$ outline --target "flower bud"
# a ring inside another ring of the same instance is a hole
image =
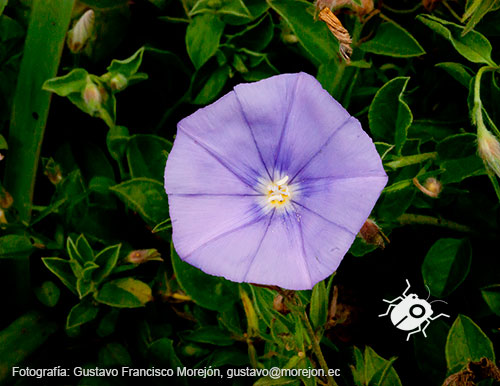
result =
[[[128,80],[127,79],[123,74],[119,73],[115,75],[110,79],[109,84],[110,88],[114,91],[120,91],[126,88],[128,84]]]
[[[286,314],[290,312],[286,305],[284,301],[284,297],[281,294],[277,294],[274,299],[273,302],[273,306],[274,310],[275,310],[282,314]]]
[[[6,218],[4,210],[0,209],[0,224],[6,224],[8,223]],[[3,225],[2,227],[1,225],[0,228],[4,229]]]
[[[357,15],[362,16],[367,14],[374,10],[374,0],[361,0],[362,5],[361,6],[357,4],[352,0],[316,0],[315,4],[317,9],[321,10],[326,7],[327,7],[333,10],[341,8],[347,7],[353,10]]]
[[[442,190],[442,183],[436,179],[437,178],[431,177],[427,178],[423,185],[421,185],[416,176],[413,180],[413,182],[417,188],[425,194],[429,196],[429,197],[436,198],[438,197]]]
[[[60,165],[56,163],[53,159],[54,158],[51,158],[47,159],[42,159],[42,161],[44,165],[44,173],[49,179],[52,184],[57,185],[61,182],[63,178],[62,175],[62,171]]]
[[[69,31],[68,36],[67,44],[72,53],[77,53],[82,51],[92,34],[94,28],[95,20],[94,10],[88,10],[82,15],[73,28]]]
[[[82,93],[83,100],[90,111],[92,113],[99,110],[101,106],[102,98],[101,93],[96,85],[90,80],[89,80]]]
[[[135,250],[129,253],[125,260],[130,263],[136,264],[140,264],[145,263],[145,262],[154,260],[155,261],[163,261],[163,260],[160,256],[159,252],[155,249],[146,249],[142,250]]]
[[[12,195],[8,192],[2,187],[0,185],[0,208],[5,209],[7,209],[12,206],[12,205],[14,201]]]
[[[500,177],[500,144],[497,137],[494,135],[483,126],[479,126],[478,131],[478,153],[485,163],[496,175]]]
[[[390,241],[387,238],[383,233],[378,225],[371,219],[367,219],[361,228],[359,232],[358,236],[361,237],[364,242],[371,245],[375,245],[383,250],[385,248],[385,244],[384,240],[388,242]]]

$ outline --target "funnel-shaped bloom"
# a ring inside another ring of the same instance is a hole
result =
[[[214,103],[197,111],[180,122],[172,151],[168,159],[165,174],[165,188],[168,193],[175,248],[182,259],[209,274],[223,276],[231,281],[275,285],[289,289],[309,289],[336,270],[371,211],[387,180],[380,158],[371,140],[356,120],[309,75],[301,73],[279,75],[255,83],[238,85],[229,93]]]

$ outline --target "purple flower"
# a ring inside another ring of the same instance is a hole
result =
[[[330,96],[311,75],[300,73],[279,75],[255,83],[241,84],[214,103],[197,111],[180,122],[174,145],[167,162],[165,174],[165,189],[168,194],[173,231],[173,243],[181,259],[212,275],[223,276],[231,281],[275,285],[289,289],[309,289],[336,270],[374,206],[387,180],[380,158],[370,138],[362,129],[358,121]]]

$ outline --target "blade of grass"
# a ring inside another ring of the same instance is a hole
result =
[[[9,153],[6,161],[5,178],[5,188],[14,197],[14,204],[19,214],[20,221],[28,225],[31,213],[31,207],[40,151],[50,104],[50,93],[41,89],[45,80],[56,76],[64,43],[66,33],[70,23],[74,0],[34,0],[31,12],[29,25],[15,93],[9,131]],[[29,261],[27,255],[25,259],[21,259],[16,262],[15,272],[17,301],[23,303],[27,300],[29,293]]]

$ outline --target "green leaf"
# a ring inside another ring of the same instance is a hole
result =
[[[400,154],[407,137],[407,132],[413,121],[413,117],[410,109],[403,99],[403,94],[410,78],[408,77],[398,77],[391,80],[379,89],[374,98],[370,106],[368,115],[369,123],[372,135],[377,140],[395,144],[397,153]]]
[[[129,2],[128,0],[81,0],[81,2],[91,7],[96,8],[101,8],[99,9],[118,7],[123,6]]]
[[[225,24],[217,15],[210,13],[204,13],[193,18],[187,29],[186,36],[186,46],[188,54],[196,69],[198,69],[212,57],[217,51],[224,28]]]
[[[132,77],[138,70],[142,62],[143,58],[144,50],[144,46],[138,50],[130,57],[124,60],[117,60],[115,58],[107,69],[112,75],[121,74],[128,78]]]
[[[23,235],[13,235],[0,236],[0,258],[23,258],[30,254],[34,249],[33,245],[28,237]]]
[[[459,315],[453,324],[448,335],[445,349],[448,368],[449,372],[453,373],[461,370],[466,367],[469,362],[474,361],[479,361],[483,356],[495,362],[495,356],[492,342],[480,328],[468,317],[464,315]]]
[[[235,302],[239,300],[239,293],[237,284],[228,281],[222,278],[205,274],[204,272],[181,260],[175,251],[171,243],[171,253],[172,263],[176,278],[180,286],[196,303],[205,308],[216,311],[221,311],[227,308],[232,307]]]
[[[115,308],[111,308],[109,312],[102,318],[96,331],[97,335],[101,337],[105,337],[110,335],[114,332],[118,318],[120,309]]]
[[[75,261],[81,266],[83,266],[86,262],[80,254],[75,244],[71,238],[72,237],[68,237],[66,246],[67,252],[70,258],[70,260],[74,260]]]
[[[459,63],[449,62],[437,63],[435,67],[441,68],[444,70],[456,80],[464,87],[469,88],[470,83],[473,76],[472,70],[464,65]]]
[[[60,96],[64,97],[68,96],[73,93],[77,93],[80,94],[84,89],[87,83],[87,80],[89,75],[87,71],[81,68],[78,68],[73,70],[69,73],[63,76],[50,79],[46,81],[43,85],[43,89],[54,93]]]
[[[463,36],[470,32],[484,16],[498,5],[498,0],[475,0],[467,3],[471,3],[470,4],[463,15],[462,22],[469,19],[462,33],[462,37]]]
[[[0,150],[4,150],[8,149],[8,145],[6,140],[5,139],[1,134],[0,136]]]
[[[165,165],[168,154],[171,151],[172,143],[164,138],[153,135],[139,134],[130,137],[127,144],[126,151],[129,168],[132,178],[145,177],[159,181],[163,181],[164,177]]]
[[[184,338],[190,341],[201,343],[205,343],[220,346],[231,346],[234,342],[231,338],[228,333],[221,330],[220,328],[212,326],[205,326],[207,327],[202,327],[192,332]]]
[[[208,0],[198,0],[189,13],[190,17],[202,13],[211,13],[215,12],[217,14],[229,16],[231,21],[237,25],[242,23],[239,19],[243,19],[242,22],[244,23],[249,21],[252,17],[251,13],[242,0],[221,0],[216,2]]]
[[[69,260],[59,258],[55,257],[46,257],[41,259],[46,267],[60,279],[66,287],[68,287],[72,292],[76,294],[76,279],[74,274]]]
[[[327,320],[328,308],[328,296],[325,284],[323,280],[314,286],[311,297],[310,314],[310,318],[312,323],[315,328],[321,327],[325,325]]]
[[[488,305],[492,312],[499,316],[500,316],[500,284],[489,286],[481,289],[482,296],[485,301]]]
[[[432,295],[439,298],[445,297],[452,293],[465,279],[469,272],[471,262],[472,258],[470,245],[467,239],[453,239],[449,238],[439,240],[431,247],[426,256],[422,265],[422,275],[425,283],[429,288]]]
[[[325,23],[319,20],[315,21],[313,16],[315,12],[314,4],[301,0],[269,0],[268,3],[288,24],[300,43],[313,60],[318,64],[323,63],[327,63],[329,59],[334,58],[338,56],[339,48],[338,42],[332,35]]]
[[[467,157],[456,159],[446,160],[440,163],[440,167],[445,170],[441,177],[441,182],[444,184],[457,183],[469,177],[485,175],[486,173],[482,159],[476,155],[472,155]]]
[[[74,306],[70,311],[67,318],[66,325],[66,329],[70,329],[84,324],[89,322],[95,319],[98,313],[99,308],[94,304],[91,299],[85,298],[79,303]]]
[[[491,58],[492,47],[488,39],[478,32],[474,31],[471,31],[464,36],[462,36],[465,27],[443,20],[431,15],[420,15],[416,18],[426,25],[434,31],[445,38],[450,41],[459,54],[460,54],[468,60],[474,63],[483,63],[495,66],[495,64]]]
[[[106,138],[106,142],[108,150],[111,156],[117,161],[121,159],[125,153],[125,152],[129,138],[129,131],[125,126],[114,125],[109,130]]]
[[[149,355],[152,363],[160,367],[171,368],[182,368],[183,366],[176,353],[174,348],[173,341],[167,338],[161,338],[151,343],[148,348],[149,350]],[[186,382],[181,380],[181,384],[187,384]]]
[[[2,331],[0,331],[0,358],[3,358],[0,362],[0,382],[4,383],[7,377],[11,376],[13,367],[21,363],[32,353],[44,344],[57,330],[57,324],[48,320],[40,314],[36,312],[29,312],[18,318]]]
[[[167,197],[162,183],[152,179],[142,177],[129,180],[110,188],[126,205],[130,209],[139,213],[144,220],[150,225],[153,226],[159,223],[169,217]]]
[[[152,292],[150,287],[146,283],[129,277],[115,280],[105,283],[94,296],[95,300],[99,302],[113,307],[126,308],[132,308],[143,307],[148,302],[152,300]]]
[[[470,133],[462,133],[460,134],[452,135],[440,141],[436,147],[436,150],[439,155],[439,159],[442,160],[458,159],[476,154],[477,150],[477,135]]]
[[[45,281],[41,286],[34,289],[35,294],[38,300],[43,304],[49,307],[54,307],[57,303],[59,299],[60,295],[60,291],[58,287],[51,281]]]
[[[9,0],[0,0],[0,15],[2,15],[5,7],[7,5],[7,1]]]
[[[117,263],[120,251],[121,244],[118,245],[110,246],[106,248],[101,251],[96,255],[95,262],[99,267],[93,273],[94,282],[99,283],[111,273]]]
[[[441,384],[442,380],[445,379],[447,365],[445,357],[445,347],[446,341],[450,327],[445,321],[447,319],[437,319],[430,324],[426,330],[427,338],[421,334],[414,335],[414,350],[416,362],[420,371],[428,376],[436,385]]]
[[[215,100],[224,87],[226,83],[229,78],[230,72],[230,68],[228,65],[224,65],[217,68],[208,78],[201,89],[193,100],[193,103],[196,104],[204,105],[211,102]]]
[[[78,251],[84,262],[89,262],[94,261],[94,253],[88,242],[83,234],[77,238],[76,244],[76,248]]]
[[[396,23],[390,22],[383,22],[378,28],[374,37],[361,45],[360,48],[366,52],[394,57],[410,57],[419,56],[425,54],[424,50],[414,37],[407,31]]]
[[[396,372],[392,366],[392,364],[396,358],[392,358],[391,360],[387,360],[378,355],[370,346],[365,346],[364,356],[360,350],[354,347],[355,366],[352,366],[353,377],[357,385],[366,386],[370,385],[385,386],[397,386],[402,384]]]
[[[132,360],[129,353],[126,348],[122,345],[118,343],[107,343],[99,352],[98,357],[100,366],[105,367],[128,366],[132,366]]]
[[[274,33],[274,25],[272,19],[272,17],[269,13],[256,23],[247,27],[242,31],[230,37],[228,43],[233,44],[238,47],[244,47],[254,51],[261,51],[265,49],[272,40]]]

